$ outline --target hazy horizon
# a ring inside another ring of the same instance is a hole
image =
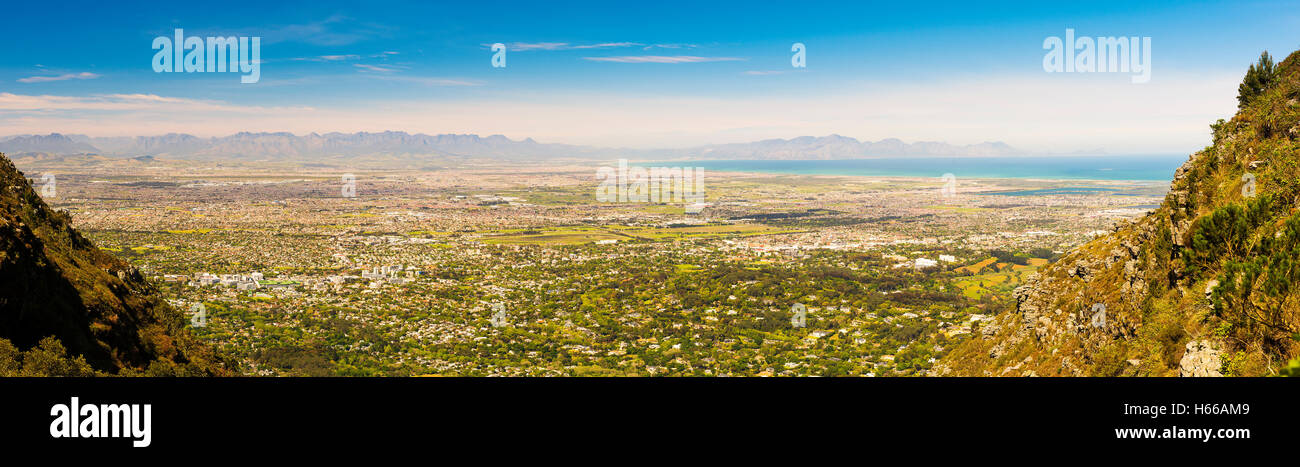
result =
[[[993,8],[955,3],[942,6],[803,4],[798,8],[721,4],[610,5],[587,3],[552,5],[505,4],[493,11],[458,5],[388,7],[382,2],[360,9],[340,2],[293,7],[225,5],[131,11],[90,3],[68,6],[85,12],[53,31],[34,22],[13,24],[0,59],[0,133],[118,136],[177,133],[208,137],[242,132],[381,132],[475,134],[600,147],[679,148],[835,133],[861,140],[940,141],[960,146],[996,140],[1030,152],[1189,153],[1209,143],[1209,123],[1235,112],[1235,84],[1262,48],[1285,54],[1299,38],[1269,33],[1298,29],[1300,14],[1277,14],[1276,2],[1177,5],[1133,5],[1117,1],[1083,5],[1018,3]],[[258,82],[246,85],[233,73],[156,73],[151,67],[153,39],[172,36],[178,29],[187,37],[261,37]],[[1069,30],[1081,36],[1151,38],[1150,82],[1134,85],[1128,73],[1046,73],[1043,44]],[[57,15],[52,6],[25,4],[10,6],[14,17]],[[493,67],[496,43],[504,44],[503,67]],[[794,49],[800,44],[803,67],[794,67]]]

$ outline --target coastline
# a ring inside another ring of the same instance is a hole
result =
[[[971,157],[868,158],[860,159],[813,160],[691,160],[635,162],[642,165],[669,165],[701,167],[710,172],[722,172],[771,175],[855,176],[885,178],[938,179],[949,173],[959,179],[1018,180],[1058,183],[1065,182],[1153,182],[1168,183],[1173,177],[1175,171],[1186,159],[1186,155],[1138,155],[1134,156],[1062,156],[1031,159],[1023,157]]]

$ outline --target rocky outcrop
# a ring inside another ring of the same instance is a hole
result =
[[[1219,372],[1222,367],[1220,345],[1208,340],[1195,340],[1187,343],[1184,355],[1180,361],[1180,376],[1189,377],[1218,377],[1223,375]]]

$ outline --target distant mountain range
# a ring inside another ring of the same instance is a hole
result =
[[[57,133],[44,136],[38,135],[27,135],[14,137],[0,141],[0,152],[14,153],[31,152],[58,153],[67,154],[93,153],[98,152],[97,148],[84,142],[79,142]]]
[[[323,157],[341,157],[379,154],[501,158],[506,159],[614,158],[651,159],[750,159],[761,160],[846,159],[874,157],[936,156],[1014,156],[1026,153],[1004,143],[990,142],[971,145],[955,145],[939,142],[906,143],[895,138],[872,142],[836,135],[818,137],[804,136],[791,139],[771,139],[754,142],[711,145],[681,149],[626,149],[539,143],[531,139],[513,140],[501,135],[488,136],[449,134],[429,135],[390,131],[379,133],[316,133],[300,136],[289,133],[239,133],[232,136],[204,138],[186,134],[127,137],[95,137],[54,133],[47,135],[24,135],[0,138],[0,151],[11,153],[94,154],[131,157],[146,155],[182,159],[200,159],[222,157],[249,159],[291,159]]]

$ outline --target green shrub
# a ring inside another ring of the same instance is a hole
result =
[[[98,375],[86,361],[83,356],[69,356],[65,347],[57,338],[51,336],[43,339],[35,346],[25,351],[18,350],[9,340],[0,338],[0,377],[9,377],[94,376]]]
[[[1274,80],[1277,69],[1270,55],[1265,51],[1261,55],[1257,63],[1250,66],[1242,82],[1239,86],[1239,108],[1244,108],[1256,97],[1263,93]]]
[[[1218,208],[1212,213],[1196,220],[1190,249],[1187,253],[1189,273],[1194,277],[1206,271],[1215,269],[1222,261],[1246,257],[1250,252],[1251,240],[1258,228],[1271,217],[1272,197],[1265,195],[1253,199],[1244,207],[1234,204]]]
[[[1281,232],[1276,235],[1263,235],[1253,247],[1249,258],[1227,262],[1218,278],[1219,282],[1211,296],[1215,312],[1223,319],[1259,337],[1271,350],[1284,351],[1292,344],[1288,338],[1296,332],[1295,311],[1299,305],[1294,300],[1300,280],[1300,213],[1287,220]]]

